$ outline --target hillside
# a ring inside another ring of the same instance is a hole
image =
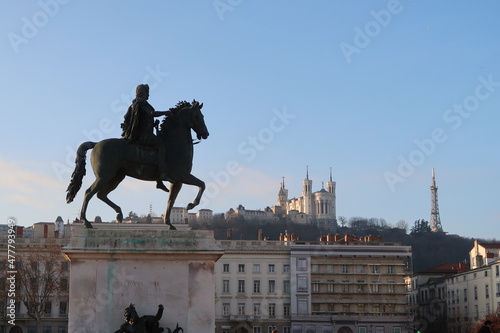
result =
[[[445,263],[469,262],[469,252],[473,245],[473,239],[444,233],[422,232],[407,234],[404,229],[385,227],[365,226],[361,228],[345,227],[339,227],[336,233],[342,235],[351,234],[358,237],[372,235],[381,235],[384,242],[398,242],[404,245],[412,246],[413,258],[413,271],[418,272],[433,266]],[[214,237],[219,240],[227,239],[227,230],[232,229],[232,239],[250,240],[257,239],[259,230],[263,229],[263,236],[271,240],[279,240],[279,235],[285,233],[294,234],[304,241],[318,241],[320,237],[326,235],[326,232],[312,225],[300,225],[285,221],[267,222],[236,220],[227,221],[222,219],[213,221],[210,225],[206,224],[193,224],[192,229],[207,229],[214,230]]]

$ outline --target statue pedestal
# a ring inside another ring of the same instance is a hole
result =
[[[214,264],[224,251],[216,245],[212,231],[168,230],[166,225],[144,224],[94,224],[94,229],[87,229],[82,226],[73,226],[69,244],[62,251],[71,261],[69,307],[69,333],[104,333],[115,332],[124,322],[124,309],[133,303],[139,316],[156,314],[160,303],[164,305],[164,311],[160,323],[160,327],[174,329],[177,323],[183,328],[185,333],[214,332],[215,326],[215,279]]]

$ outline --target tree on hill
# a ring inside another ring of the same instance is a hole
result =
[[[414,222],[414,226],[411,229],[410,235],[411,234],[412,235],[424,233],[430,233],[431,231],[430,224],[429,222],[422,219],[421,220],[417,220]]]

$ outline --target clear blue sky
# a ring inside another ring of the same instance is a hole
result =
[[[321,189],[321,182],[328,180],[330,166],[337,185],[337,216],[383,218],[392,224],[430,218],[431,167],[436,169],[442,225],[445,231],[467,237],[498,238],[500,221],[499,195],[500,181],[499,133],[500,85],[499,3],[483,1],[325,1],[147,1],[93,1],[44,0],[5,2],[0,11],[0,90],[2,94],[0,168],[0,210],[4,224],[11,215],[22,225],[30,225],[38,221],[73,220],[80,210],[83,192],[94,179],[89,165],[82,190],[71,205],[65,204],[65,191],[74,167],[74,151],[83,141],[120,136],[120,125],[138,83],[151,84],[151,104],[158,110],[167,109],[180,100],[200,99],[211,136],[195,148],[194,174],[210,185],[202,207],[221,213],[242,203],[247,209],[261,209],[275,204],[282,176],[291,197],[300,195],[307,164],[314,191]],[[126,180],[110,196],[126,213],[148,214],[150,203],[157,216],[165,210],[167,195],[155,189],[154,183]],[[114,219],[115,213],[96,197],[89,203],[88,218],[100,215],[105,222]],[[195,189],[185,186],[176,204],[183,207],[194,197]]]

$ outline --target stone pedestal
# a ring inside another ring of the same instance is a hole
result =
[[[87,229],[82,226],[73,226],[71,240],[62,252],[71,260],[69,308],[69,333],[106,333],[115,332],[124,322],[123,310],[133,302],[139,316],[156,314],[159,303],[164,305],[163,316],[160,321],[160,327],[175,329],[177,322],[185,333],[215,332],[215,311],[214,307],[215,285],[214,264],[224,251],[216,245],[212,231],[168,230],[165,225],[137,224],[94,224],[95,229]]]

